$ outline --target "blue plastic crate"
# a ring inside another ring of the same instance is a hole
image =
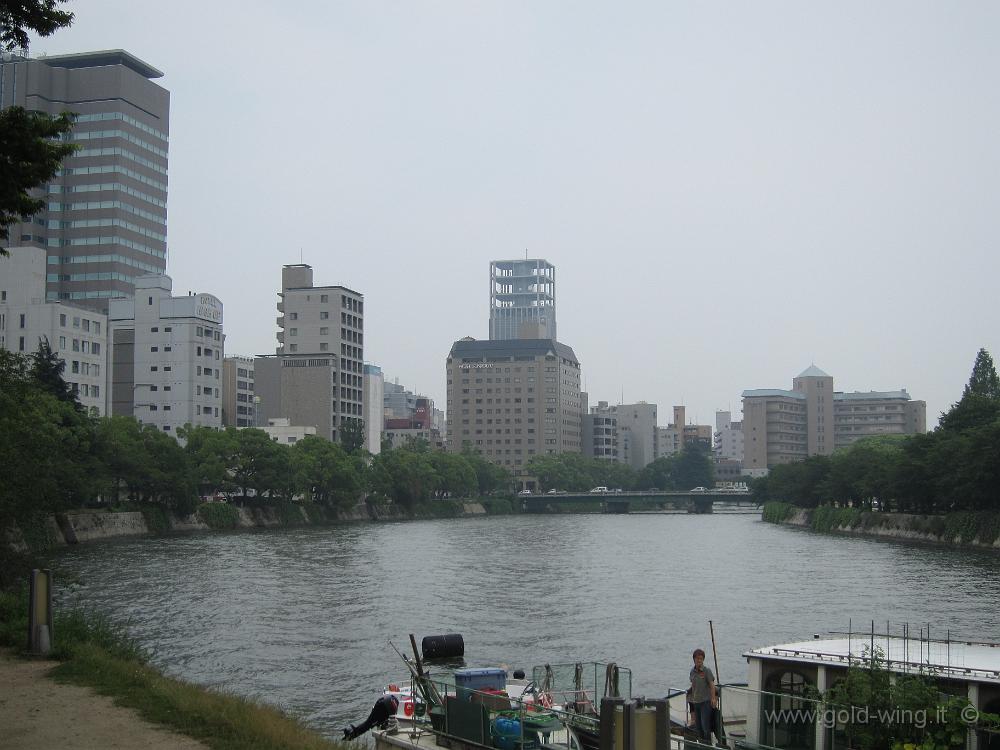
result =
[[[454,675],[457,687],[472,690],[504,690],[506,686],[506,671],[500,668],[469,668],[457,670]]]

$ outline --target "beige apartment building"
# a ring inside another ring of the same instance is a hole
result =
[[[744,470],[751,475],[761,475],[774,466],[801,460],[814,455],[829,455],[859,439],[874,435],[922,433],[926,431],[926,404],[922,401],[913,401],[905,390],[890,392],[862,392],[844,393],[834,391],[833,377],[812,365],[793,380],[793,389],[757,389],[743,391]]]
[[[580,388],[580,364],[571,347],[550,339],[518,339],[485,341],[465,338],[453,344],[446,363],[448,450],[459,453],[467,444],[491,461],[508,469],[520,483],[532,484],[524,468],[535,455],[582,451],[582,400]]]
[[[286,418],[294,425],[315,427],[318,436],[334,441],[339,440],[339,429],[344,423],[364,418],[363,369],[364,325],[364,302],[362,294],[342,286],[314,286],[311,265],[293,264],[282,267],[282,285],[278,305],[278,345],[275,356],[257,356],[254,361],[256,408],[258,421]]]

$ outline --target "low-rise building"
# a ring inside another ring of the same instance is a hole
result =
[[[222,368],[224,356],[223,304],[215,295],[201,293],[178,297],[171,296],[172,279],[165,275],[146,275],[134,279],[136,297],[128,299],[111,299],[108,318],[112,348],[111,413],[132,416],[175,436],[178,429],[187,425],[220,428],[222,424],[221,412]]]
[[[43,248],[24,247],[7,257],[0,257],[0,348],[29,355],[37,351],[40,343],[47,339],[50,348],[65,364],[63,377],[82,405],[100,415],[106,415],[109,379],[107,315],[66,301],[46,301],[46,252]]]
[[[315,436],[317,433],[316,427],[309,425],[292,425],[290,420],[286,418],[271,418],[267,420],[267,425],[261,428],[265,431],[272,441],[282,444],[293,444],[304,439],[306,436]]]
[[[906,390],[883,392],[872,391],[847,393],[834,391],[833,378],[813,365],[794,379],[792,389],[758,389],[743,391],[744,470],[751,476],[761,476],[774,466],[804,459],[813,455],[831,455],[835,449],[844,447],[861,438],[874,435],[915,434],[926,432],[926,402],[912,400]]]

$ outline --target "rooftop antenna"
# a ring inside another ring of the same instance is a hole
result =
[[[300,249],[300,265],[303,264],[303,250],[301,246]]]

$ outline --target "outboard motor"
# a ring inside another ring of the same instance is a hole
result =
[[[351,725],[343,730],[343,739],[352,740],[362,735],[375,726],[386,724],[395,716],[398,706],[398,699],[393,695],[382,695],[375,703],[367,719],[359,726]]]

